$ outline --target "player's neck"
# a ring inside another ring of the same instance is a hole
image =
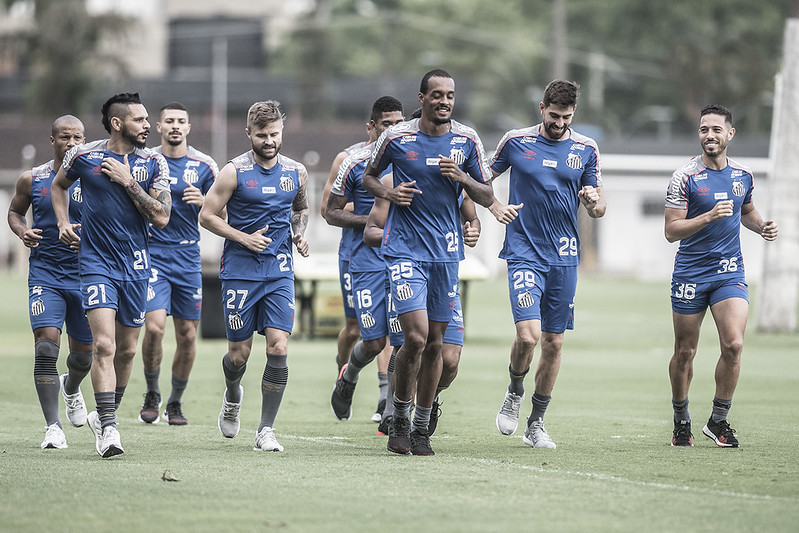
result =
[[[184,157],[188,154],[188,144],[184,142],[178,145],[172,145],[168,143],[161,143],[161,153],[166,157],[176,159]]]
[[[126,155],[130,154],[134,152],[136,147],[131,143],[125,139],[119,136],[112,135],[107,143],[107,149],[115,154],[120,155]]]
[[[721,170],[727,167],[728,163],[727,154],[726,149],[725,151],[716,156],[709,156],[708,154],[704,153],[701,155],[702,161],[706,168],[712,170]]]
[[[443,123],[434,122],[428,119],[423,116],[419,122],[419,128],[422,133],[433,136],[439,136],[451,132],[451,121]]]
[[[277,155],[274,157],[269,159],[265,159],[261,157],[253,150],[252,152],[255,163],[265,169],[270,169],[276,165],[278,161],[278,157]]]

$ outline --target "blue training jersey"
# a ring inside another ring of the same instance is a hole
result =
[[[506,237],[499,257],[511,261],[529,261],[542,266],[574,266],[580,263],[580,243],[577,225],[577,217],[579,205],[578,192],[584,186],[602,187],[598,146],[594,140],[571,130],[569,138],[554,142],[540,134],[540,125],[508,131],[500,141],[491,163],[491,169],[499,174],[511,168],[508,204],[524,204],[516,219],[506,226]]]
[[[56,173],[53,169],[54,160],[32,169],[31,196],[32,227],[41,230],[41,239],[37,247],[30,249],[29,264],[29,284],[34,285],[42,285],[54,288],[80,289],[78,254],[60,242],[57,221],[52,207],[51,192],[52,181]],[[73,224],[81,222],[82,195],[80,181],[76,181],[69,189],[69,219]]]
[[[153,244],[165,246],[195,244],[199,243],[200,235],[198,225],[199,206],[188,204],[183,201],[183,194],[189,184],[201,190],[204,195],[208,192],[218,173],[218,167],[211,157],[189,146],[187,155],[180,158],[171,158],[164,156],[169,168],[169,178],[172,201],[172,209],[169,223],[162,230],[151,226],[151,240]],[[152,150],[163,155],[160,146]]]
[[[231,160],[237,172],[237,186],[227,204],[228,225],[245,233],[252,233],[269,225],[268,230],[263,234],[273,240],[262,252],[255,252],[236,242],[225,239],[219,279],[260,280],[293,277],[291,220],[292,206],[300,185],[300,176],[307,172],[302,164],[280,154],[277,163],[269,170],[256,163],[251,150]]]
[[[103,275],[119,281],[133,281],[150,278],[150,268],[148,256],[149,232],[149,222],[138,210],[123,187],[110,181],[107,175],[102,172],[101,165],[104,157],[110,157],[122,162],[124,157],[114,153],[107,148],[108,140],[100,140],[74,147],[66,154],[63,165],[67,179],[74,181],[81,179],[83,203],[80,254],[80,275]],[[169,169],[163,156],[145,148],[137,148],[127,158],[132,176],[146,192],[152,189],[169,191]]]
[[[376,144],[372,143],[358,151],[353,152],[342,162],[330,194],[345,197],[353,201],[353,214],[368,216],[375,201],[374,197],[362,186],[362,177]],[[363,240],[364,227],[351,228],[351,244],[350,271],[363,272],[380,271],[385,270],[385,262],[380,248],[371,247],[366,245]],[[384,173],[392,171],[389,166]]]
[[[744,266],[740,242],[741,207],[752,202],[754,185],[752,173],[748,168],[728,158],[726,168],[719,170],[707,169],[700,156],[696,156],[686,165],[674,172],[670,181],[666,197],[666,207],[687,210],[686,218],[691,219],[711,210],[718,201],[733,200],[733,215],[710,223],[689,237],[682,239],[675,257],[673,276],[676,281],[706,282],[729,278],[744,277]]]
[[[475,130],[455,121],[451,121],[451,130],[444,135],[436,136],[428,135],[419,129],[420,118],[391,126],[378,139],[370,162],[371,166],[383,173],[391,163],[395,188],[400,183],[416,180],[416,187],[423,193],[414,195],[411,205],[406,207],[391,203],[385,225],[383,241],[383,253],[388,257],[412,257],[417,261],[440,262],[457,262],[464,258],[458,202],[463,186],[442,175],[439,165],[440,155],[452,158],[462,170],[479,182],[484,183],[490,181],[490,171],[483,146]]]
[[[352,237],[352,232],[353,228],[341,228],[341,235],[338,252],[339,261],[345,261],[349,262],[351,257]],[[359,141],[343,150],[348,154],[350,154],[366,146],[366,141]]]

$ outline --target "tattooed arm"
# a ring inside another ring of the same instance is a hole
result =
[[[309,254],[309,247],[308,242],[304,239],[304,234],[308,224],[309,210],[307,195],[307,188],[308,174],[304,167],[300,170],[299,184],[299,188],[292,205],[291,222],[291,226],[293,237],[293,241],[299,253],[306,258]]]
[[[113,158],[107,157],[103,159],[102,169],[111,181],[122,186],[142,216],[159,229],[165,227],[169,221],[172,203],[170,190],[151,189],[148,194],[131,175],[126,154],[122,163]]]

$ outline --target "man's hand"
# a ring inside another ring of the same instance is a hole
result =
[[[406,207],[411,205],[414,195],[418,194],[422,194],[422,191],[415,187],[416,181],[414,180],[410,182],[402,182],[394,188],[390,190],[388,200],[397,205],[404,206]]]
[[[128,164],[128,156],[127,154],[123,156],[123,162],[120,162],[114,158],[110,157],[105,157],[102,162],[101,166],[102,172],[108,176],[111,182],[118,184],[124,187],[128,186],[133,179]]]
[[[733,200],[723,200],[725,201],[720,201],[715,204],[712,210],[708,212],[709,217],[711,222],[719,220],[733,215]]]
[[[200,189],[192,185],[187,183],[187,186],[183,193],[182,198],[185,203],[196,206],[202,207],[204,199],[204,197]]]
[[[64,244],[74,251],[78,251],[80,244],[80,238],[77,233],[81,226],[80,224],[68,223],[64,225],[59,225],[59,240]]]
[[[298,252],[304,257],[309,257],[309,243],[305,240],[303,236],[298,234],[299,235],[294,235],[292,239]]]
[[[272,242],[272,239],[263,235],[267,231],[269,226],[267,226],[250,234],[245,234],[245,236],[241,243],[242,245],[255,252],[260,252],[265,250],[268,245]]]
[[[776,239],[778,234],[778,227],[776,223],[772,220],[767,220],[761,230],[760,234],[763,238],[768,241],[772,241]]]
[[[463,236],[464,244],[470,247],[474,247],[477,243],[480,235],[480,231],[477,227],[473,227],[469,221],[466,221],[463,226]]]
[[[501,203],[496,199],[493,204],[487,208],[493,214],[498,222],[507,225],[518,217],[518,211],[523,208],[524,203],[515,205],[511,204],[506,205]]]
[[[29,248],[36,248],[42,238],[41,234],[42,230],[38,228],[28,228],[21,237],[21,239],[24,245]]]
[[[455,182],[463,183],[468,179],[470,179],[467,174],[460,169],[453,159],[439,154],[439,165],[442,175]]]

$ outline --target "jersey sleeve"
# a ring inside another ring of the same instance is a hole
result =
[[[338,171],[330,192],[342,197],[347,196],[346,191],[346,186],[347,178],[352,168],[353,164],[352,156],[348,155],[339,166]]]
[[[153,179],[151,187],[156,190],[170,190],[170,184],[169,180],[170,176],[169,167],[165,158],[159,153],[154,153],[153,159],[156,173]]]
[[[668,186],[666,197],[665,206],[667,208],[679,209],[686,210],[688,206],[688,198],[686,189],[688,180],[688,175],[682,169],[674,172]]]
[[[591,153],[586,164],[581,180],[581,186],[590,186],[598,188],[603,186],[601,172],[599,151],[597,146],[594,145],[589,147],[591,148]]]
[[[512,133],[510,131],[505,133],[499,142],[496,150],[490,162],[490,169],[499,174],[505,172],[510,166],[507,154],[508,153],[506,149]]]
[[[62,165],[64,169],[65,177],[69,180],[73,182],[79,178],[78,173],[73,168],[78,152],[79,146],[75,146],[66,152]]]

